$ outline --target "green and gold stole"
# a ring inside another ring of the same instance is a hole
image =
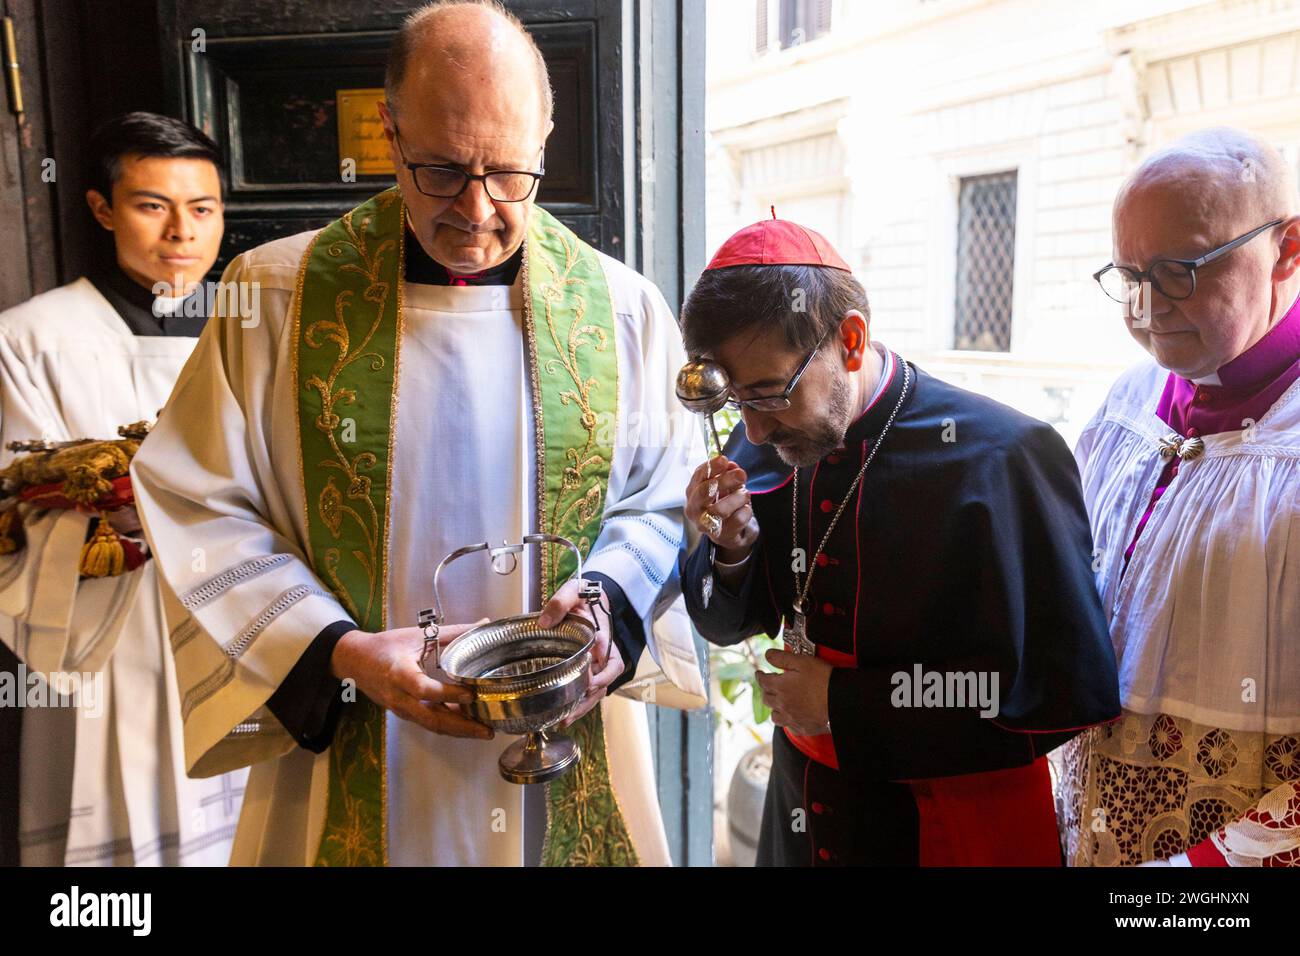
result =
[[[309,552],[313,566],[362,629],[372,632],[415,622],[387,622],[386,605],[394,435],[403,311],[405,212],[396,187],[374,197],[321,230],[303,257],[297,283],[292,345]],[[532,209],[522,269],[531,394],[535,415],[538,530],[570,538],[586,556],[600,529],[612,458],[611,429],[600,426],[617,415],[617,360],[613,310],[606,276],[594,250],[540,207]],[[345,703],[329,756],[328,804],[316,865],[379,865],[387,863],[385,713],[360,694],[354,703]],[[635,865],[638,859],[610,782],[599,707],[569,730],[583,748],[580,766],[547,786],[548,823],[543,865]],[[542,598],[547,599],[576,569],[567,548],[542,548]],[[495,753],[485,747],[484,760],[495,760]]]

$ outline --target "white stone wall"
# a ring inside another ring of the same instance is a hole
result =
[[[872,300],[874,333],[936,373],[1054,422],[1073,441],[1119,370],[1143,356],[1126,333],[1116,307],[1090,278],[1111,257],[1110,204],[1118,185],[1144,153],[1195,128],[1226,123],[1257,130],[1295,157],[1300,154],[1300,0],[1100,0],[1086,4],[1037,0],[840,0],[832,34],[804,45],[755,57],[752,0],[709,0],[709,252],[734,230],[776,210],[829,234],[862,279]],[[1015,168],[1019,171],[1012,347],[1009,353],[952,352],[958,188],[960,177]]]

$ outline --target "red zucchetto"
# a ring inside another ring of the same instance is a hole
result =
[[[834,268],[848,272],[853,271],[826,239],[819,233],[790,221],[776,219],[773,211],[773,219],[757,222],[738,231],[723,243],[709,263],[705,271],[743,265],[802,265]]]

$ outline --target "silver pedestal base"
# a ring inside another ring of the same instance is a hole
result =
[[[561,734],[551,737],[544,732],[534,732],[514,742],[504,751],[499,760],[499,771],[507,781],[518,784],[542,783],[562,775],[581,759],[581,748],[571,737]]]

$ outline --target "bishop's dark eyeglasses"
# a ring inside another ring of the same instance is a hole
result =
[[[538,183],[545,175],[544,148],[541,154],[541,165],[537,171],[512,170],[495,170],[482,174],[471,174],[456,166],[441,164],[407,162],[402,145],[400,132],[394,124],[394,133],[403,164],[411,173],[417,189],[423,194],[432,198],[449,199],[459,198],[472,180],[482,182],[490,199],[500,202],[520,202],[529,198]]]
[[[1267,230],[1282,223],[1284,219],[1275,219],[1240,236],[1195,259],[1157,259],[1145,272],[1112,263],[1092,275],[1107,296],[1122,304],[1134,303],[1144,281],[1149,281],[1154,289],[1170,300],[1183,300],[1189,298],[1196,289],[1196,269],[1227,254]]]
[[[791,405],[790,397],[798,383],[825,341],[826,333],[801,363],[781,393],[745,399],[740,399],[733,396],[727,400],[726,407],[736,410],[747,408],[758,411],[779,411],[788,409]]]

